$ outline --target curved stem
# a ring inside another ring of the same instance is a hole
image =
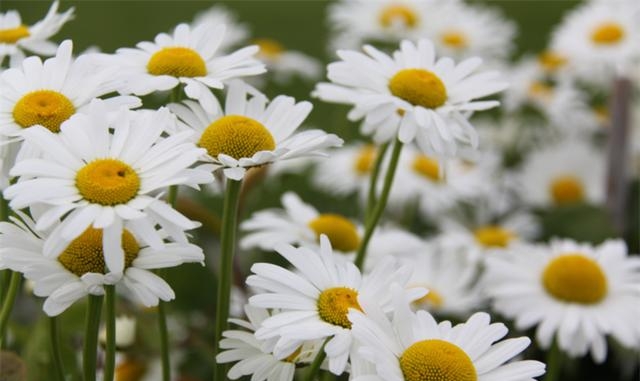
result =
[[[240,192],[242,181],[227,179],[223,209],[221,240],[220,262],[218,270],[218,284],[216,316],[215,327],[215,349],[214,358],[218,352],[219,346],[219,342],[222,336],[222,332],[227,328],[227,321],[229,313],[229,306],[233,269],[233,257],[235,249],[235,239],[237,224],[237,218]],[[225,380],[226,366],[223,364],[216,364],[216,367],[214,380],[220,381]]]
[[[162,381],[170,381],[171,369],[168,333],[166,313],[165,306],[166,308],[166,303],[161,300],[158,305],[158,320],[160,335],[161,350],[162,372]]]
[[[326,353],[324,350],[325,345],[332,337],[328,337],[324,342],[320,348],[319,351],[311,364],[309,369],[303,379],[303,381],[313,381],[316,377],[322,364],[326,357]]]
[[[374,165],[371,172],[369,188],[367,204],[365,214],[365,223],[369,219],[374,208],[376,203],[376,187],[380,171],[381,165],[387,150],[389,146],[389,143],[384,143],[379,147]]]
[[[96,381],[97,346],[100,321],[100,318],[103,296],[89,295],[87,309],[85,325],[85,339],[83,355],[83,367],[84,381]]]
[[[105,314],[106,328],[106,349],[105,358],[104,381],[113,381],[115,369],[115,336],[116,326],[115,322],[116,318],[115,311],[115,286],[111,285],[108,285],[104,287],[106,292],[105,298],[106,316]]]
[[[379,220],[386,206],[387,201],[393,182],[394,177],[403,143],[396,139],[387,170],[381,194],[370,216],[366,221],[365,234],[358,250],[356,258],[354,263],[359,269],[363,268],[365,258],[368,245]]]
[[[64,367],[61,355],[59,339],[59,335],[58,316],[53,316],[49,317],[50,329],[50,340],[52,355],[52,362],[54,367],[54,371],[57,381],[65,381],[64,371]]]
[[[3,301],[2,307],[0,310],[0,348],[3,345],[9,319],[19,288],[21,280],[21,274],[18,272],[11,272],[11,276],[9,286],[7,292]]]

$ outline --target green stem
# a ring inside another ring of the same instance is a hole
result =
[[[166,309],[166,303],[161,300],[158,305],[158,320],[160,335],[161,350],[162,370],[162,381],[170,381],[171,369],[169,346],[168,330],[167,326]]]
[[[235,238],[237,226],[237,218],[240,192],[242,183],[241,181],[227,179],[223,209],[221,240],[220,262],[218,272],[218,284],[216,316],[215,327],[215,349],[214,358],[218,352],[220,340],[223,332],[227,327],[227,321],[229,314],[230,293],[231,289],[233,269],[233,257],[235,249]],[[221,381],[226,379],[226,365],[217,363],[216,367],[214,380]]]
[[[379,147],[374,165],[372,169],[370,180],[368,196],[367,204],[365,214],[365,221],[368,221],[375,206],[376,202],[376,188],[382,162],[390,143],[384,143]]]
[[[393,148],[389,164],[387,169],[382,191],[377,203],[370,216],[366,221],[365,232],[354,263],[359,269],[363,268],[368,245],[379,220],[386,206],[387,201],[393,182],[401,150],[402,150],[403,144],[400,140],[396,139]]]
[[[551,347],[547,353],[546,362],[547,366],[544,381],[555,381],[560,379],[561,369],[562,354],[558,346],[557,342],[554,341]]]
[[[9,286],[7,292],[3,301],[2,307],[0,310],[0,349],[4,342],[5,337],[8,323],[11,312],[18,292],[21,279],[21,274],[18,272],[11,272],[11,276]]]
[[[175,208],[177,200],[178,191],[178,187],[177,185],[173,185],[169,187],[167,198],[167,201],[171,206]]]
[[[0,192],[0,221],[7,221],[9,216],[9,211],[10,211],[7,200],[6,201]]]
[[[54,370],[55,375],[57,381],[65,381],[64,371],[64,367],[61,356],[59,335],[58,316],[53,316],[49,318],[50,326],[50,340],[52,355],[52,359]]]
[[[182,97],[182,90],[183,86],[182,84],[178,84],[172,91],[170,95],[170,102],[173,103],[179,103]]]
[[[303,379],[303,381],[313,381],[316,377],[322,364],[326,357],[326,352],[324,351],[324,347],[331,338],[332,337],[328,337],[324,342],[318,352],[314,360],[311,364],[309,369]]]
[[[84,381],[96,381],[97,348],[99,327],[100,325],[100,319],[103,296],[89,295],[87,309],[85,325],[85,338],[83,356],[83,367]]]
[[[105,288],[106,293],[105,298],[106,316],[105,314],[106,332],[106,349],[105,358],[104,377],[104,381],[114,381],[115,363],[115,341],[116,329],[115,298],[115,286],[111,285],[106,285]]]

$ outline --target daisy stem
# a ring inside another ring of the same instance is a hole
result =
[[[227,327],[227,321],[229,314],[229,307],[231,286],[233,270],[233,258],[235,247],[235,240],[239,199],[242,182],[234,180],[227,179],[224,199],[223,210],[221,238],[220,261],[219,267],[216,314],[215,329],[215,349],[214,358],[218,351],[219,347],[219,343],[223,332]],[[221,381],[226,379],[226,365],[217,363],[216,367],[214,380]]]
[[[50,329],[50,341],[52,353],[52,359],[54,370],[56,377],[57,381],[65,381],[64,370],[60,349],[59,337],[59,333],[58,316],[49,317]]]
[[[3,345],[6,332],[9,318],[18,292],[21,279],[21,274],[18,272],[11,272],[11,275],[8,289],[5,295],[0,312],[0,349]]]
[[[366,253],[369,242],[380,218],[386,206],[387,201],[393,182],[397,165],[399,160],[400,153],[404,144],[396,138],[391,155],[390,161],[387,169],[382,191],[374,209],[373,210],[370,216],[366,221],[365,232],[354,263],[359,269],[363,268]]]
[[[171,369],[169,347],[168,330],[167,326],[166,309],[165,310],[166,303],[160,299],[158,306],[158,320],[160,335],[161,352],[162,370],[162,381],[170,381]]]
[[[98,336],[102,303],[103,296],[93,295],[89,295],[87,309],[85,325],[85,337],[83,357],[83,367],[84,381],[96,381],[97,348],[98,340]]]
[[[376,202],[376,185],[378,180],[380,168],[384,157],[389,146],[389,142],[380,145],[372,170],[370,180],[368,196],[367,204],[365,214],[365,221],[368,221],[375,206]]]
[[[304,378],[303,381],[314,381],[317,375],[321,365],[326,357],[326,352],[324,351],[324,347],[331,338],[331,336],[324,341],[318,352]]]
[[[554,341],[551,347],[547,353],[546,362],[547,366],[544,381],[554,381],[558,379],[560,375],[561,369],[561,360],[562,355],[559,349],[558,344]]]
[[[105,358],[104,381],[113,381],[115,368],[115,332],[116,328],[115,319],[116,319],[115,312],[115,285],[106,285],[105,288],[106,293],[105,298],[105,303],[106,313],[105,317],[106,331],[106,349]]]

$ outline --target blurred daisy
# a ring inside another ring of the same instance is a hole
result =
[[[165,33],[158,34],[153,42],[139,42],[136,48],[119,48],[114,56],[100,55],[102,64],[117,67],[123,82],[120,92],[141,95],[145,95],[157,91],[170,90],[181,84],[185,84],[184,91],[187,97],[198,100],[209,111],[215,111],[215,98],[209,88],[222,89],[228,81],[235,78],[260,74],[265,72],[264,65],[252,57],[258,52],[258,47],[254,46],[245,47],[227,55],[220,55],[219,48],[225,37],[225,26],[219,24],[201,23],[191,27],[186,24],[180,24],[175,29],[172,36]]]
[[[202,24],[217,25],[225,25],[224,39],[220,43],[219,51],[226,52],[232,47],[240,45],[248,40],[250,33],[248,26],[239,21],[235,13],[227,7],[221,4],[215,4],[215,5],[206,10],[199,13],[195,16],[193,23],[193,28]]]
[[[74,8],[72,7],[63,13],[57,13],[59,5],[59,1],[54,1],[51,5],[44,19],[30,26],[23,25],[20,14],[16,10],[11,10],[4,13],[0,13],[0,66],[6,56],[9,56],[11,61],[10,66],[15,66],[21,62],[25,57],[25,51],[34,53],[39,55],[48,56],[55,54],[57,46],[57,44],[47,40],[59,31],[63,25],[73,17]]]
[[[34,221],[22,213],[18,213],[21,219],[11,217],[13,223],[0,222],[0,268],[7,269],[23,273],[26,278],[34,282],[34,294],[41,297],[47,297],[43,306],[44,311],[50,316],[58,315],[78,300],[89,294],[96,295],[104,294],[104,285],[118,284],[124,287],[135,296],[145,306],[156,306],[159,300],[169,301],[175,297],[174,292],[166,282],[149,270],[176,266],[188,262],[204,262],[204,255],[199,247],[186,243],[167,243],[157,249],[142,244],[142,240],[126,227],[121,230],[118,241],[124,272],[114,272],[108,270],[103,242],[104,231],[100,229],[88,228],[68,244],[49,243],[58,238],[46,232],[37,233]],[[45,246],[63,247],[60,251],[46,254]],[[55,223],[51,228],[56,229],[60,226]]]
[[[522,198],[533,205],[545,207],[552,206],[561,206],[584,202],[596,204],[601,203],[604,199],[605,162],[603,153],[597,150],[587,142],[577,139],[563,140],[555,144],[531,152],[523,165],[519,175],[519,181],[522,187]]]
[[[370,180],[370,175],[377,157],[376,147],[369,144],[355,144],[343,147],[332,152],[330,157],[319,160],[316,163],[312,180],[315,185],[325,191],[337,195],[345,196],[355,193],[359,194],[364,201],[368,191]]]
[[[133,317],[122,315],[115,318],[115,345],[117,350],[121,351],[132,346],[134,344],[136,336],[136,319]],[[100,331],[99,336],[99,340],[102,345],[105,346],[107,341],[106,334],[106,327],[103,326]]]
[[[234,81],[229,86],[224,109],[215,101],[213,111],[208,111],[202,102],[185,101],[181,104],[169,104],[170,108],[191,130],[195,130],[194,138],[198,145],[206,149],[207,153],[206,160],[212,162],[216,169],[221,168],[226,177],[236,180],[242,179],[248,169],[281,160],[321,154],[322,149],[341,145],[343,140],[332,134],[327,134],[320,130],[310,130],[293,134],[312,110],[312,103],[304,101],[298,103],[291,97],[280,95],[269,102],[265,96],[250,86],[240,81]]]
[[[287,49],[279,42],[273,39],[264,38],[260,38],[253,41],[260,49],[256,57],[266,64],[269,75],[273,76],[274,80],[279,83],[286,83],[290,81],[292,77],[296,76],[308,81],[314,81],[320,78],[323,68],[318,60],[301,52]]]
[[[375,366],[375,373],[355,380],[382,381],[418,381],[425,380],[488,381],[492,380],[511,381],[529,380],[544,373],[545,365],[537,361],[527,360],[505,363],[521,353],[531,343],[528,337],[511,338],[495,343],[508,333],[507,327],[501,323],[490,324],[490,315],[482,312],[474,314],[464,323],[454,326],[448,321],[438,322],[426,311],[411,312],[407,301],[397,295],[394,299],[395,312],[391,321],[380,309],[374,313],[375,305],[370,307],[371,301],[361,298],[366,309],[373,311],[365,315],[355,309],[350,310],[349,317],[353,323],[353,335],[362,345],[359,352],[362,357]],[[394,287],[396,294],[398,289]]]
[[[187,219],[164,202],[157,199],[157,194],[170,185],[187,184],[192,185],[202,181],[213,181],[210,173],[189,168],[204,152],[188,142],[191,132],[185,132],[164,138],[160,137],[175,120],[166,108],[156,112],[140,113],[123,110],[113,119],[109,117],[103,101],[94,100],[86,114],[76,114],[64,124],[58,134],[39,126],[25,130],[24,139],[42,152],[41,158],[24,159],[14,166],[11,172],[12,176],[20,176],[18,182],[5,190],[4,194],[14,211],[42,203],[50,208],[37,219],[39,229],[46,229],[64,215],[64,220],[52,234],[52,243],[44,248],[46,257],[55,256],[70,242],[78,237],[89,227],[104,229],[104,248],[107,267],[114,273],[121,272],[125,264],[121,242],[124,221],[129,221],[130,228],[147,243],[158,249],[163,242],[153,227],[158,223],[172,239],[182,243],[187,241],[183,230],[192,229],[200,225]]]
[[[436,59],[433,43],[424,39],[415,44],[405,40],[391,57],[371,46],[364,46],[365,54],[354,51],[338,51],[338,56],[343,60],[328,65],[328,77],[334,84],[320,83],[316,88],[315,95],[325,101],[350,104],[354,106],[348,116],[351,121],[364,118],[363,129],[378,142],[393,140],[396,135],[404,144],[415,140],[422,152],[453,156],[459,143],[477,146],[477,133],[467,119],[469,112],[489,109],[498,106],[500,102],[488,100],[478,101],[473,100],[494,94],[506,88],[506,83],[501,81],[498,71],[474,73],[483,61],[479,58],[470,58],[457,65],[449,58]]]
[[[541,347],[548,350],[556,335],[558,347],[573,357],[584,356],[589,350],[595,362],[604,362],[607,354],[606,335],[610,335],[625,347],[637,348],[640,343],[640,333],[637,323],[640,318],[640,259],[628,256],[625,244],[620,240],[612,240],[595,247],[587,244],[581,244],[568,240],[552,241],[549,246],[522,246],[511,251],[509,256],[489,258],[486,276],[486,290],[496,311],[515,320],[517,329],[528,329],[537,325],[536,337]]]
[[[240,246],[245,249],[258,247],[266,251],[271,251],[279,244],[290,244],[308,247],[317,247],[321,234],[327,236],[334,250],[344,253],[353,253],[358,249],[363,231],[362,227],[357,225],[347,218],[341,215],[328,213],[322,214],[312,206],[305,203],[293,192],[287,192],[282,196],[281,201],[284,209],[277,209],[265,210],[254,213],[252,217],[242,222],[240,226],[247,234],[240,240]]]

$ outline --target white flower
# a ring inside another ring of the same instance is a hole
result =
[[[8,268],[23,273],[26,278],[34,282],[34,295],[47,298],[42,309],[50,316],[58,315],[79,299],[89,294],[96,295],[104,294],[104,285],[118,284],[126,288],[145,306],[154,306],[158,304],[159,299],[166,301],[173,299],[175,295],[167,283],[149,270],[176,266],[186,262],[204,262],[204,255],[199,247],[186,243],[165,243],[157,249],[142,244],[142,240],[126,224],[119,234],[119,245],[124,272],[115,272],[107,270],[103,236],[108,235],[101,229],[88,228],[69,244],[57,242],[58,238],[47,232],[37,233],[35,222],[20,212],[20,219],[12,218],[13,223],[0,222],[0,269]],[[46,253],[46,246],[61,247],[51,254]],[[54,231],[60,226],[57,221],[53,226]]]
[[[356,193],[359,195],[361,200],[366,200],[367,193],[369,189],[370,181],[370,175],[377,157],[377,150],[373,145],[367,144],[354,144],[333,151],[329,157],[319,160],[315,163],[314,174],[312,180],[314,185],[329,193],[337,195],[344,196]]]
[[[343,60],[328,65],[328,77],[334,84],[319,83],[314,94],[322,100],[354,105],[348,116],[352,120],[364,119],[362,130],[365,135],[372,135],[377,142],[391,141],[397,136],[404,144],[415,140],[422,152],[453,156],[459,143],[477,146],[477,135],[474,128],[467,120],[469,112],[484,110],[498,106],[500,102],[487,100],[479,101],[473,100],[494,94],[506,88],[507,84],[499,79],[499,73],[494,71],[475,73],[482,61],[479,57],[470,58],[456,65],[452,59],[445,57],[436,59],[433,43],[424,39],[415,44],[405,40],[391,57],[371,46],[364,46],[365,54],[354,51],[338,51],[338,56]]]
[[[558,346],[573,357],[583,356],[589,351],[596,362],[604,361],[607,354],[606,335],[610,335],[626,347],[637,348],[640,343],[640,331],[637,323],[640,318],[640,259],[627,255],[627,248],[621,240],[609,241],[595,247],[566,240],[538,246],[523,245],[511,251],[509,256],[489,258],[485,280],[486,290],[496,311],[515,320],[517,329],[528,329],[537,325],[537,340],[542,348],[549,349],[555,336]]]
[[[62,26],[73,17],[74,8],[72,7],[63,13],[57,13],[59,1],[55,0],[51,5],[45,18],[31,26],[27,26],[23,24],[19,13],[13,9],[4,13],[0,13],[0,65],[6,56],[10,57],[10,66],[15,66],[26,57],[24,51],[32,52],[41,55],[49,56],[55,53],[57,45],[47,40],[59,31]]]
[[[490,324],[490,315],[482,312],[474,314],[464,323],[454,326],[448,321],[438,322],[426,311],[411,312],[408,301],[402,298],[397,285],[394,289],[394,298],[395,312],[391,320],[380,310],[375,311],[375,304],[363,297],[361,302],[366,305],[365,310],[370,311],[366,315],[354,309],[350,310],[349,317],[353,323],[353,335],[362,344],[358,353],[375,367],[375,374],[356,377],[353,381],[419,381],[429,379],[465,381],[512,381],[529,380],[544,373],[545,365],[537,361],[526,360],[504,364],[529,346],[531,340],[526,337],[512,338],[496,343],[508,333],[507,327],[500,323]]]
[[[304,101],[298,103],[291,97],[281,95],[268,102],[265,96],[250,86],[240,81],[234,81],[229,86],[224,109],[215,101],[213,111],[207,111],[203,104],[187,100],[181,104],[169,104],[170,109],[191,129],[196,131],[194,138],[198,145],[207,150],[206,160],[212,162],[216,169],[222,169],[226,177],[236,180],[242,179],[248,169],[281,160],[307,156],[320,155],[322,149],[341,145],[343,140],[332,134],[327,134],[320,130],[310,130],[293,134],[312,110],[311,103]]]
[[[193,27],[203,24],[218,25],[225,25],[224,39],[220,43],[219,50],[223,52],[228,51],[232,47],[236,46],[246,41],[250,34],[249,27],[238,20],[235,13],[233,12],[223,4],[216,4],[208,9],[197,14],[194,19],[193,23]]]
[[[166,108],[156,112],[136,112],[124,110],[110,117],[102,101],[94,100],[86,114],[77,114],[63,124],[58,135],[38,125],[23,132],[26,142],[40,150],[39,158],[25,159],[16,164],[11,171],[11,176],[20,176],[18,182],[5,190],[4,195],[14,210],[45,204],[49,209],[37,219],[38,229],[46,229],[64,215],[64,220],[52,234],[54,244],[45,247],[45,256],[54,256],[89,227],[104,229],[104,244],[107,267],[113,272],[122,271],[124,265],[120,240],[124,221],[129,221],[130,229],[146,243],[158,249],[161,245],[161,239],[153,227],[158,223],[172,239],[184,243],[186,239],[183,230],[199,226],[156,198],[159,192],[171,185],[185,184],[190,185],[212,181],[211,173],[189,168],[204,152],[189,142],[191,132],[185,132],[164,138],[160,137],[175,120]]]
[[[115,322],[115,346],[120,350],[132,346],[135,341],[136,335],[136,319],[125,315],[116,317]],[[104,327],[100,330],[99,339],[103,346],[106,342],[106,327]]]
[[[287,49],[279,42],[273,39],[265,38],[260,38],[253,41],[260,49],[256,57],[265,63],[269,74],[273,76],[274,80],[279,83],[286,83],[290,81],[292,77],[297,76],[304,80],[318,80],[322,73],[322,66],[318,60],[301,52]]]

